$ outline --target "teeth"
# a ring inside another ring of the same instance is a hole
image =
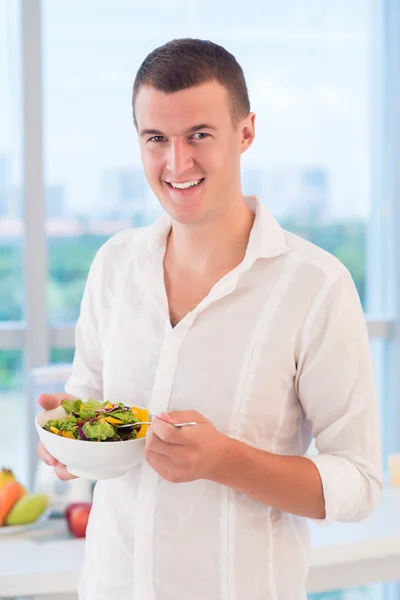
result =
[[[200,183],[201,179],[200,180],[190,181],[191,182],[178,183],[174,183],[170,182],[170,183],[172,186],[172,187],[180,189],[186,189],[190,187],[198,185]]]

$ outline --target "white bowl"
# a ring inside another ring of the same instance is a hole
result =
[[[43,424],[52,419],[59,419],[67,415],[62,405],[57,408],[39,413],[35,419],[35,425],[41,441],[49,453],[60,462],[65,465],[70,473],[78,477],[91,480],[110,479],[124,475],[127,471],[143,461],[145,445],[145,437],[135,440],[104,442],[97,442],[71,439],[62,437],[43,429]]]

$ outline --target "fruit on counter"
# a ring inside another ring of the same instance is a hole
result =
[[[13,526],[26,525],[34,522],[44,513],[48,506],[49,502],[48,496],[41,494],[29,494],[27,489],[17,480],[11,470],[3,467],[0,473],[0,526]]]
[[[10,469],[3,467],[1,471],[0,472],[0,491],[4,486],[5,484],[11,481],[15,481],[15,477],[11,469]]]
[[[16,502],[6,517],[5,521],[6,525],[13,526],[30,524],[35,522],[45,511],[48,508],[49,502],[48,496],[44,494],[26,494]]]
[[[0,527],[4,524],[7,516],[16,503],[25,495],[26,495],[27,491],[18,481],[14,480],[6,483],[3,487],[0,492]]]
[[[86,502],[78,502],[70,504],[66,507],[65,514],[69,530],[74,537],[82,538],[86,536],[86,530],[92,505],[92,503]]]

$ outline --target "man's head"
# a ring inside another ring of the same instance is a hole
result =
[[[132,102],[134,122],[137,127],[137,122],[135,110],[136,98],[141,87],[146,85],[166,93],[171,93],[194,87],[207,82],[216,81],[226,88],[230,100],[232,119],[235,124],[250,113],[250,103],[245,78],[241,67],[233,55],[221,46],[210,41],[188,38],[173,40],[154,50],[145,58],[138,71],[134,82]]]
[[[242,69],[233,56],[223,48],[209,41],[193,39],[183,39],[172,41],[150,53],[139,68],[133,87],[133,109],[134,121],[138,131],[144,168],[150,185],[166,211],[176,220],[188,223],[197,222],[207,216],[228,208],[228,201],[236,201],[240,195],[240,156],[252,143],[254,136],[254,114],[250,113],[250,106],[246,84]],[[186,189],[177,189],[188,183],[197,183]]]

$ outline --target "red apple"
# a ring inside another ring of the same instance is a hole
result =
[[[79,502],[68,505],[65,511],[65,517],[66,517],[69,530],[75,537],[81,538],[85,537],[87,525],[92,504],[83,502],[79,503]]]

